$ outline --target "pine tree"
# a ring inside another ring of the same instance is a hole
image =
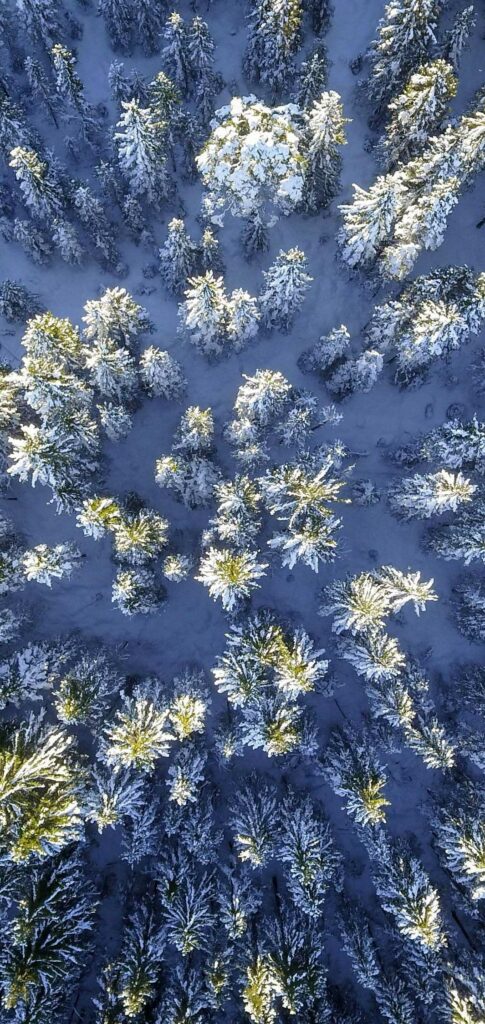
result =
[[[142,509],[136,513],[124,513],[112,523],[115,553],[125,564],[133,566],[143,566],[156,558],[167,544],[169,522],[153,510]]]
[[[477,487],[460,473],[453,474],[446,470],[442,470],[436,473],[423,476],[417,474],[413,477],[404,479],[389,490],[389,502],[391,511],[401,518],[408,520],[414,518],[429,518],[435,515],[440,515],[448,511],[455,511],[464,503],[470,502]]]
[[[428,538],[428,546],[435,554],[448,560],[463,559],[465,565],[469,565],[472,561],[485,561],[485,530],[484,517],[485,507],[482,499],[472,506],[470,511],[463,511],[458,514],[453,523],[432,529]]]
[[[117,402],[129,402],[133,400],[138,388],[138,378],[135,360],[125,346],[117,347],[115,342],[108,338],[101,338],[86,348],[85,364],[92,387],[102,395]]]
[[[2,856],[15,862],[23,862],[32,857],[41,858],[51,856],[80,837],[82,830],[80,772],[75,755],[74,738],[58,726],[45,725],[42,711],[38,716],[32,715],[19,725],[5,723],[0,734],[0,761],[2,765],[1,809],[0,819]]]
[[[82,556],[79,550],[72,543],[62,543],[50,548],[45,544],[40,544],[25,552],[22,559],[23,571],[27,580],[44,584],[51,588],[53,579],[69,579],[75,569],[79,567],[79,562]]]
[[[443,46],[443,56],[445,60],[449,61],[455,70],[458,70],[460,63],[461,55],[467,44],[468,39],[476,24],[475,6],[471,5],[458,12],[451,28],[447,34]]]
[[[14,146],[28,148],[38,144],[38,138],[29,126],[20,107],[12,101],[6,93],[0,92],[0,149],[6,161]]]
[[[16,0],[16,10],[21,23],[33,42],[39,42],[46,50],[50,50],[60,33],[59,13],[53,0]]]
[[[149,106],[153,109],[158,120],[166,125],[167,138],[172,148],[174,144],[180,110],[181,99],[178,88],[168,75],[161,71],[154,78],[149,87]]]
[[[217,515],[210,522],[215,532],[223,543],[230,544],[238,548],[244,548],[253,543],[260,529],[260,496],[257,484],[247,476],[241,475],[236,475],[233,480],[222,482],[215,487],[215,494],[217,502]]]
[[[8,927],[8,936],[1,969],[4,1006],[6,1010],[16,1009],[16,1020],[36,1022],[41,1019],[34,1014],[37,1000],[49,1006],[50,999],[56,1005],[56,997],[65,996],[69,988],[77,978],[89,952],[93,931],[93,917],[96,907],[94,892],[76,855],[67,856],[61,855],[43,865],[33,865],[20,877],[13,905],[14,912]]]
[[[386,841],[378,843],[379,862],[375,861],[374,878],[377,892],[383,908],[393,917],[400,934],[412,942],[418,956],[421,951],[438,951],[446,945],[446,938],[441,921],[441,911],[438,893],[432,885],[419,860],[398,847],[393,847]]]
[[[380,110],[404,84],[410,73],[426,59],[429,49],[436,41],[436,29],[442,0],[393,0],[386,5],[384,15],[378,26],[378,37],[371,45],[370,52],[371,72],[367,87],[370,99]]]
[[[220,251],[219,241],[211,228],[207,227],[204,230],[199,246],[199,256],[201,267],[204,272],[211,271],[216,275],[224,273],[224,263]]]
[[[309,107],[306,119],[307,133],[306,155],[307,161],[303,198],[303,207],[309,212],[314,212],[327,206],[338,191],[341,163],[338,147],[346,143],[345,126],[350,120],[343,117],[343,105],[337,92],[323,92]]]
[[[176,433],[173,450],[182,452],[184,456],[208,454],[213,450],[214,422],[211,409],[201,409],[197,406],[190,406],[183,415]]]
[[[128,919],[123,928],[123,942],[119,958],[119,996],[124,1012],[129,1019],[135,1018],[146,1011],[154,997],[165,945],[163,931],[156,925],[153,913],[143,902]]]
[[[307,917],[315,919],[321,915],[329,887],[333,883],[338,885],[337,872],[340,864],[328,825],[313,807],[310,798],[297,796],[295,792],[290,792],[280,808],[277,856],[284,866],[285,879],[292,900],[297,909]]]
[[[252,217],[269,205],[272,213],[291,212],[301,200],[305,162],[301,152],[301,122],[294,105],[268,107],[253,96],[233,98],[229,106],[224,106],[215,112],[211,134],[197,157],[197,166],[205,187],[204,210],[213,223],[221,224],[227,209],[235,216]]]
[[[355,195],[352,204],[340,206],[343,216],[343,224],[337,236],[343,261],[352,269],[358,266],[365,266],[374,263],[389,235],[396,221],[399,190],[396,182],[389,176],[379,177],[367,192],[358,186],[354,185]]]
[[[210,594],[214,600],[220,599],[224,610],[232,612],[245,600],[249,598],[253,589],[260,587],[258,580],[265,575],[266,563],[258,563],[256,556],[253,552],[247,550],[237,553],[225,548],[219,549],[211,547],[203,555],[199,568],[200,574],[195,578],[208,588]]]
[[[228,298],[227,305],[227,323],[226,327],[228,339],[236,353],[241,350],[249,340],[257,334],[260,317],[257,299],[253,297],[246,291],[242,289],[235,289]]]
[[[344,798],[346,810],[359,825],[373,826],[385,821],[385,807],[390,805],[383,792],[387,779],[374,747],[366,734],[358,735],[353,731],[338,731],[333,734],[323,756],[323,775],[336,794]]]
[[[326,385],[331,394],[340,400],[357,391],[367,392],[371,390],[383,369],[384,362],[382,353],[369,349],[356,359],[346,359],[334,370],[326,381]]]
[[[155,478],[159,486],[174,490],[177,499],[183,502],[188,508],[204,507],[211,502],[216,484],[220,481],[221,473],[219,469],[210,458],[203,456],[164,456],[157,460]]]
[[[244,60],[244,69],[249,78],[267,84],[274,98],[282,91],[292,70],[292,57],[299,43],[303,11],[301,0],[293,0],[285,5],[281,0],[254,0],[250,20],[248,47]]]
[[[159,52],[159,39],[166,10],[165,0],[135,0],[133,8],[132,16],[134,20],[136,36],[146,55],[150,56]]]
[[[230,825],[239,858],[243,862],[254,868],[265,866],[275,855],[275,845],[278,823],[276,791],[273,786],[265,782],[260,776],[252,775],[242,788],[238,790],[230,808]]]
[[[167,73],[185,98],[188,93],[191,75],[189,47],[187,27],[179,13],[173,12],[167,21],[164,32],[166,43],[162,51],[162,61]]]
[[[457,79],[450,64],[442,59],[438,59],[422,66],[411,76],[403,92],[389,104],[390,119],[381,143],[382,152],[388,167],[417,154],[422,150],[429,137],[438,131],[448,113],[450,103],[457,91]]]
[[[458,628],[462,634],[472,641],[479,643],[485,641],[485,596],[482,589],[482,584],[479,578],[469,577],[467,581],[463,581],[454,588],[458,596],[455,613]]]
[[[44,233],[35,226],[29,221],[15,218],[13,225],[13,239],[19,243],[30,258],[37,264],[45,264],[49,259],[52,249]]]
[[[161,273],[166,286],[172,294],[180,294],[186,288],[188,280],[193,276],[197,262],[197,247],[188,234],[182,220],[175,218],[169,222],[167,239],[159,251]]]
[[[68,672],[60,673],[55,685],[54,704],[59,720],[67,725],[80,724],[95,725],[99,723],[120,687],[120,678],[104,653],[93,655],[87,653],[83,655],[69,667]]]
[[[14,170],[25,203],[34,215],[45,221],[50,221],[57,216],[61,215],[63,210],[63,200],[60,194],[59,184],[53,175],[47,162],[40,159],[34,150],[17,147],[11,151],[10,165]]]
[[[99,299],[90,300],[85,304],[84,329],[85,337],[90,341],[108,339],[128,349],[134,348],[141,334],[151,330],[152,326],[144,308],[140,306],[124,288],[107,288]]]
[[[96,248],[107,263],[116,269],[120,262],[120,256],[115,243],[114,233],[101,202],[87,185],[77,185],[72,196],[73,202],[77,215],[91,238]]]
[[[213,895],[213,880],[209,875],[204,875],[197,882],[189,876],[171,902],[164,907],[164,915],[167,931],[168,940],[183,956],[187,956],[193,951],[202,947],[213,924],[213,916],[211,910],[211,902]]]
[[[291,249],[285,252],[281,250],[277,259],[268,271],[264,273],[265,283],[264,289],[260,296],[261,313],[263,321],[267,327],[288,330],[292,323],[295,315],[303,303],[304,297],[313,279],[307,272],[307,262],[304,253],[298,249]]]
[[[57,93],[68,105],[72,107],[85,123],[86,129],[88,125],[91,129],[95,126],[84,96],[83,84],[76,70],[76,60],[72,52],[57,42],[51,51],[51,55],[55,77],[55,85]]]
[[[112,587],[112,601],[123,614],[130,616],[137,614],[151,614],[159,611],[165,600],[165,592],[163,587],[159,584],[155,575],[152,570],[144,569],[119,569]]]
[[[173,802],[179,807],[184,807],[189,803],[196,803],[200,797],[201,784],[204,780],[204,771],[207,758],[207,754],[199,749],[193,742],[185,745],[176,753],[167,773],[166,784],[169,791],[169,800]]]
[[[39,97],[44,104],[56,128],[60,127],[57,116],[54,97],[43,67],[40,61],[28,55],[24,65],[30,89],[34,97]]]
[[[367,330],[368,342],[383,351],[393,350],[397,353],[398,368],[396,378],[401,383],[407,384],[423,373],[435,358],[445,356],[467,341],[471,334],[478,333],[484,314],[483,298],[485,283],[484,275],[477,275],[466,267],[446,267],[427,275],[422,275],[406,286],[397,298],[376,307]]]
[[[283,415],[287,408],[291,391],[291,386],[280,371],[266,370],[257,370],[253,377],[242,374],[246,383],[241,385],[238,391],[234,407],[237,417],[242,420],[247,419],[259,427],[269,427],[277,417]]]
[[[8,322],[12,323],[16,321],[24,321],[30,318],[40,310],[39,301],[37,296],[29,291],[26,287],[19,282],[9,279],[5,279],[0,286],[0,313]]]
[[[143,772],[153,772],[158,757],[168,757],[170,750],[170,745],[174,737],[168,726],[168,708],[164,706],[158,692],[145,691],[141,685],[131,697],[123,693],[123,706],[116,714],[113,724],[108,726],[104,734],[103,759],[116,768],[133,768]]]
[[[74,228],[69,222],[58,217],[53,223],[53,229],[52,236],[54,245],[58,250],[63,260],[72,265],[81,265],[83,258],[83,251]]]
[[[485,843],[485,822],[482,809],[478,806],[478,802],[463,795],[463,807],[453,806],[451,810],[441,807],[433,822],[434,836],[446,865],[458,887],[466,891],[472,902],[472,906],[485,897],[485,870],[484,865]]]
[[[155,347],[151,346],[144,350],[140,358],[139,372],[143,385],[150,396],[158,396],[172,400],[178,399],[184,394],[187,384],[181,365],[169,353]]]
[[[129,52],[131,46],[134,27],[134,10],[132,5],[126,3],[126,0],[99,0],[99,4],[98,8],[104,19],[106,28],[110,38],[111,43],[114,49],[124,52]]]
[[[136,99],[121,104],[123,111],[114,136],[117,146],[120,169],[128,184],[133,195],[147,198],[147,202],[157,205],[168,196],[169,184],[166,165],[166,144],[164,123],[160,122],[151,108],[143,108]]]
[[[319,100],[326,87],[328,76],[328,61],[326,47],[322,44],[318,44],[305,61],[301,65],[298,76],[298,84],[294,94],[295,103],[302,109],[308,109]]]
[[[188,334],[189,339],[203,355],[217,355],[222,352],[226,338],[227,300],[222,276],[215,278],[211,270],[204,275],[189,279],[184,301],[179,308],[179,314],[181,329]]]

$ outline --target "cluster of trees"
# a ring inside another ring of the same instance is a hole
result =
[[[29,581],[49,586],[79,569],[82,555],[70,542],[27,548],[6,517],[0,521],[0,646],[0,1007],[6,1023],[60,1024],[81,1015],[91,1024],[200,1024],[231,1019],[259,1024],[351,1024],[360,1019],[361,988],[368,1013],[391,1024],[441,1020],[454,1024],[479,1024],[485,1017],[484,971],[479,949],[485,882],[484,759],[485,675],[479,664],[458,665],[441,684],[393,635],[411,605],[418,616],[438,595],[420,573],[385,564],[325,583],[320,612],[332,618],[336,652],[364,682],[365,713],[342,711],[325,653],[302,626],[265,607],[264,583],[274,563],[318,571],[337,557],[342,523],[336,506],[380,499],[371,479],[347,489],[349,451],[342,442],[317,441],[316,429],[340,421],[340,413],[271,368],[244,375],[223,435],[233,461],[230,471],[219,455],[213,409],[188,404],[184,367],[167,351],[144,341],[153,328],[146,312],[123,287],[110,287],[86,303],[81,327],[45,311],[38,296],[13,278],[0,283],[0,313],[9,324],[26,324],[19,368],[0,365],[0,481],[47,485],[56,511],[74,513],[77,528],[93,542],[109,537],[115,570],[111,601],[127,617],[158,612],[166,597],[165,584],[194,577],[229,617],[224,650],[213,659],[212,686],[196,665],[184,666],[174,678],[128,674],[120,652],[71,636],[36,641],[16,596]],[[218,234],[227,214],[244,219],[243,246],[247,258],[269,246],[269,229],[280,214],[320,215],[337,195],[347,120],[339,94],[327,89],[328,61],[322,37],[331,16],[329,0],[251,0],[243,74],[261,90],[216,107],[223,82],[215,67],[215,45],[205,20],[170,12],[164,0],[100,0],[99,9],[115,52],[160,54],[161,69],[150,82],[115,57],[108,75],[117,123],[108,131],[106,108],[91,104],[79,73],[75,46],[83,27],[57,0],[11,0],[0,13],[6,71],[0,77],[0,147],[8,189],[0,188],[0,232],[41,265],[55,254],[76,268],[92,255],[114,276],[126,273],[117,242],[123,231],[160,261],[143,270],[179,299],[180,334],[208,358],[242,350],[260,331],[289,331],[313,280],[301,248],[282,249],[267,271],[258,297],[239,287],[228,294]],[[476,20],[473,6],[463,7],[445,32],[440,26],[443,0],[391,0],[368,53],[366,89],[382,176],[344,208],[339,242],[343,263],[400,282],[410,273],[421,251],[440,246],[449,213],[484,164],[484,94],[460,117],[450,120],[462,54]],[[316,373],[336,401],[370,390],[391,358],[399,385],[416,385],[436,358],[447,357],[480,331],[485,309],[485,274],[453,265],[419,276],[373,309],[363,350],[355,353],[345,324],[324,335],[299,359],[302,370]],[[452,605],[457,627],[472,644],[485,640],[484,423],[454,418],[387,453],[404,473],[387,488],[387,509],[401,520],[432,520],[424,538],[426,553],[477,567],[454,583]],[[127,434],[144,397],[185,402],[170,453],[157,459],[154,479],[189,509],[209,509],[198,557],[173,545],[168,519],[133,493],[119,497],[104,481],[104,452]],[[190,236],[175,183],[199,174],[204,188],[198,241]],[[399,825],[404,766],[393,759],[401,752],[413,793],[412,842]],[[63,162],[48,148],[36,126],[43,116],[67,139]],[[160,209],[168,210],[166,236],[156,244],[151,223]],[[336,945],[344,981],[335,986],[326,953]],[[337,832],[326,817],[326,801],[350,820]]]

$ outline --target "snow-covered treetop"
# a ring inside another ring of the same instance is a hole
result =
[[[234,97],[229,104],[217,110],[211,124],[212,133],[197,159],[197,166],[207,189],[205,206],[214,223],[221,222],[227,209],[236,216],[250,216],[267,201],[279,210],[287,213],[301,201],[304,177],[305,160],[300,149],[301,113],[295,103],[270,108],[253,95],[244,97]]]

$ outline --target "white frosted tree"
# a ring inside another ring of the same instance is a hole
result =
[[[44,544],[40,544],[25,552],[22,561],[23,571],[27,580],[52,586],[52,581],[58,579],[69,579],[74,569],[78,568],[81,557],[80,551],[72,543],[63,543],[50,548]]]
[[[33,149],[24,149],[16,146],[10,153],[10,165],[13,169],[19,185],[23,200],[34,216],[38,217],[42,220],[47,221],[62,214],[64,204],[60,187],[47,162],[41,159]]]
[[[313,279],[307,272],[307,261],[304,253],[296,248],[285,251],[281,250],[275,262],[264,275],[265,285],[259,299],[263,323],[268,327],[288,330],[291,325],[296,314],[303,303],[305,295]]]
[[[179,307],[180,326],[191,342],[204,355],[218,355],[222,352],[227,339],[226,334],[227,312],[227,298],[222,277],[215,277],[211,270],[204,275],[189,279],[189,286],[185,293],[185,300]]]
[[[117,125],[117,130],[114,136],[117,147],[119,167],[134,196],[144,198],[151,204],[158,205],[168,196],[169,182],[166,164],[166,144],[164,123],[160,122],[151,108],[143,108],[137,99],[122,103],[123,113]]]
[[[233,99],[230,104],[217,110],[211,123],[212,132],[197,159],[197,166],[206,190],[204,201],[205,210],[214,223],[221,223],[227,210],[235,216],[249,218],[259,215],[263,220],[282,212],[287,213],[296,208],[301,200],[304,180],[305,161],[301,151],[301,119],[299,109],[293,105],[270,108],[252,96]]]
[[[166,286],[171,293],[176,294],[183,292],[187,285],[188,279],[192,277],[196,269],[197,261],[197,247],[188,234],[182,220],[175,218],[168,223],[168,235],[163,245],[159,251],[161,273]]]
[[[438,131],[449,111],[449,107],[457,89],[457,79],[450,64],[440,58],[422,66],[411,76],[403,92],[389,104],[389,120],[380,146],[388,167],[415,155],[422,150],[429,137]]]
[[[352,269],[356,267],[365,267],[373,264],[392,231],[397,218],[398,184],[389,176],[377,177],[376,181],[367,191],[354,184],[354,198],[352,204],[340,206],[343,216],[343,224],[338,233],[338,239],[342,260]]]
[[[196,578],[207,588],[214,600],[220,599],[224,610],[232,612],[245,600],[249,598],[253,589],[260,587],[259,579],[265,575],[266,563],[259,563],[254,552],[247,550],[236,552],[226,548],[219,549],[211,547],[204,553],[200,565],[199,574]]]
[[[391,0],[386,5],[383,17],[379,23],[377,39],[371,44],[369,52],[371,68],[367,88],[370,99],[380,110],[389,100],[404,84],[410,73],[423,62],[432,46],[436,43],[436,31],[442,0]]]
[[[402,518],[407,520],[415,518],[425,519],[451,511],[456,511],[461,505],[472,501],[476,488],[474,484],[460,473],[454,474],[446,470],[441,470],[434,474],[422,475],[417,474],[396,483],[389,491],[389,504],[392,512]]]
[[[285,86],[293,69],[292,58],[300,42],[303,14],[302,0],[252,0],[252,7],[249,17],[249,29],[248,46],[244,58],[244,70],[251,80],[260,81],[268,86],[273,97],[277,96]]]
[[[143,351],[140,358],[139,371],[142,384],[150,396],[174,400],[179,398],[184,394],[187,384],[182,368],[176,359],[167,352],[154,346],[151,346]]]
[[[349,121],[343,114],[343,106],[339,93],[333,92],[322,92],[309,108],[306,117],[306,141],[305,154],[307,161],[303,198],[303,208],[311,213],[327,207],[338,191],[341,165],[340,147],[346,143],[345,126]]]

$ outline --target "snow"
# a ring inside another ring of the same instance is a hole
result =
[[[129,271],[121,281],[90,258],[80,266],[67,265],[56,254],[47,268],[30,262],[19,245],[0,241],[0,276],[19,279],[51,312],[81,326],[84,303],[121,284],[148,311],[156,332],[143,340],[176,358],[188,383],[186,397],[174,402],[161,397],[144,398],[134,413],[133,428],[120,442],[105,441],[103,495],[121,496],[135,490],[151,508],[169,522],[174,547],[193,559],[193,569],[186,581],[166,580],[167,600],[158,614],[123,616],[110,598],[115,571],[110,537],[84,536],[73,513],[59,516],[40,483],[34,488],[14,478],[0,508],[20,530],[24,547],[74,543],[83,556],[83,570],[47,589],[30,584],[22,598],[30,613],[29,640],[35,643],[72,632],[113,646],[123,658],[123,671],[130,675],[155,673],[166,682],[190,664],[210,672],[224,649],[228,621],[221,606],[194,577],[200,562],[200,540],[215,507],[189,509],[155,481],[155,461],[170,452],[181,416],[189,404],[213,409],[218,464],[227,478],[238,470],[222,428],[230,420],[243,375],[253,376],[257,370],[276,369],[294,386],[312,390],[324,406],[329,398],[322,383],[298,369],[298,358],[320,338],[345,323],[352,339],[352,357],[360,356],[373,307],[396,294],[397,287],[374,280],[365,285],[338,262],[336,235],[341,222],[337,204],[351,201],[353,182],[367,189],[379,173],[368,145],[367,112],[348,63],[367,48],[383,10],[384,0],[334,0],[334,15],[325,40],[331,62],[328,87],[342,96],[344,115],[351,118],[342,155],[341,189],[328,214],[282,216],[269,230],[270,250],[246,263],[239,243],[243,222],[227,213],[220,234],[227,293],[239,288],[258,295],[263,275],[281,252],[297,247],[304,252],[313,282],[288,332],[259,330],[242,350],[211,363],[178,334],[178,304],[164,287],[160,274],[144,278],[145,265],[155,263],[170,220],[180,212],[168,202],[148,222],[155,238],[152,248],[125,240],[120,254]],[[252,597],[252,608],[269,607],[296,626],[304,627],[328,658],[339,687],[334,698],[315,692],[304,700],[316,713],[322,749],[331,730],[346,720],[359,726],[368,706],[361,677],[338,655],[330,619],[318,616],[319,592],[325,584],[388,564],[433,580],[437,598],[418,619],[408,608],[389,626],[401,649],[424,662],[439,715],[445,702],[442,681],[455,663],[479,660],[480,650],[457,631],[452,614],[452,587],[463,572],[457,563],[438,558],[422,544],[426,525],[418,521],[402,522],[391,515],[385,499],[372,505],[341,505],[341,553],[335,562],[321,565],[318,576],[300,562],[289,572],[261,539],[261,554],[270,564]],[[401,391],[393,381],[395,369],[388,363],[370,393],[354,393],[338,407],[343,417],[337,426],[325,425],[314,434],[320,442],[342,441],[350,450],[356,474],[367,477],[385,496],[391,481],[403,478],[386,456],[386,447],[441,425],[455,404],[467,420],[480,411],[469,369],[484,339],[482,334],[444,361],[434,363],[424,385]],[[393,836],[412,837],[425,870],[440,890],[449,925],[453,900],[447,878],[430,843],[430,824],[422,810],[429,788],[439,788],[439,777],[426,769],[414,753],[405,747],[400,754],[386,753],[389,829]],[[485,230],[475,226],[483,215],[483,176],[466,189],[450,213],[442,244],[434,251],[420,252],[412,277],[452,263],[482,269]],[[342,802],[319,777],[300,767],[290,773],[292,784],[308,792],[329,817],[336,844],[346,858],[348,891],[374,906],[366,854],[342,808]],[[115,57],[96,9],[68,0],[66,7],[84,25],[83,39],[76,41],[77,69],[89,104],[105,104],[110,114],[105,130],[120,117],[108,89],[108,68]],[[244,4],[215,0],[207,12],[199,9],[215,39],[215,67],[228,82],[216,105],[248,93],[240,65],[245,42]],[[470,47],[462,58],[453,114],[463,114],[482,80],[485,13],[480,9]],[[0,319],[1,356],[18,369],[23,352],[20,343],[23,328]],[[332,983],[339,984],[350,976],[349,964],[330,921],[327,955]],[[204,193],[200,181],[180,186],[190,237],[199,237],[197,218]],[[118,857],[117,842],[107,829],[92,856],[102,870]],[[281,772],[260,750],[237,761],[239,774],[254,767],[278,778]],[[59,132],[39,112],[35,119],[60,160],[67,161]],[[144,57],[138,49],[125,63],[152,78],[160,68],[159,57]],[[101,932],[109,947],[116,941],[118,911],[108,903]],[[94,183],[88,149],[71,173]],[[213,701],[209,720],[226,704],[210,681]],[[281,192],[293,196],[301,179],[287,178]],[[178,6],[185,17],[193,17],[192,5],[184,0]],[[464,938],[455,926],[452,939],[459,948]],[[10,188],[15,188],[12,171],[6,171]]]

